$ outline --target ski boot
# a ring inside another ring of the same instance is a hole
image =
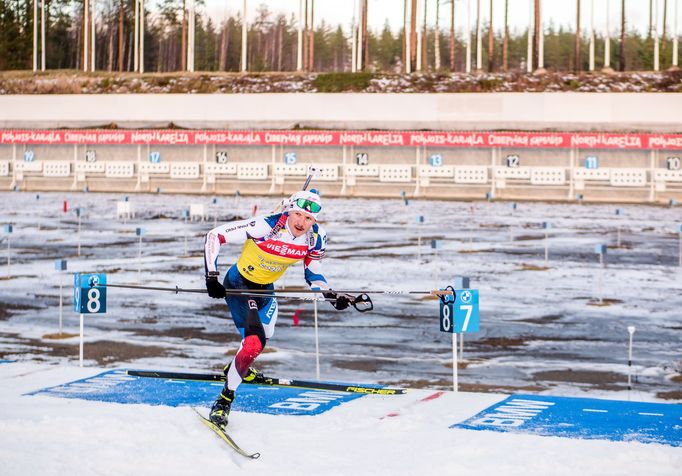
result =
[[[211,408],[209,416],[210,421],[222,429],[225,429],[228,423],[228,418],[232,403],[235,397],[234,391],[224,388],[220,395]]]
[[[253,367],[249,367],[246,375],[242,379],[243,382],[250,383],[261,383],[265,381],[264,374]],[[230,369],[231,363],[225,367],[223,371],[225,376],[227,377],[229,369]]]
[[[263,373],[259,371],[253,367],[249,367],[248,372],[242,379],[244,382],[251,383],[262,383],[265,379]]]

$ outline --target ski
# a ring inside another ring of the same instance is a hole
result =
[[[379,395],[395,395],[407,393],[407,389],[401,388],[389,388],[377,386],[357,385],[350,385],[339,383],[309,381],[303,380],[293,380],[270,377],[262,377],[250,382],[243,382],[244,384],[282,386],[304,388],[308,389]],[[201,381],[224,382],[226,377],[222,374],[214,374],[171,372],[135,370],[126,370],[127,375],[140,377],[170,379],[171,380],[196,380]]]
[[[249,453],[244,450],[236,444],[236,443],[228,433],[203,416],[195,407],[191,407],[204,424],[208,427],[222,439],[226,443],[235,451],[239,454],[248,458],[255,459],[260,458],[260,453]]]

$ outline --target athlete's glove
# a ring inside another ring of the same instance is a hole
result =
[[[214,271],[215,272],[208,272],[206,276],[206,286],[209,296],[217,299],[226,297],[226,292],[224,286],[220,283],[218,279],[219,273]]]
[[[349,307],[351,303],[351,301],[348,296],[343,294],[339,294],[333,291],[329,290],[329,291],[323,293],[324,297],[329,300],[330,304],[337,310],[343,310]]]

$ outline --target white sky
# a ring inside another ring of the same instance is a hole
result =
[[[583,30],[588,29],[591,23],[591,11],[594,7],[594,28],[600,32],[606,29],[607,7],[609,8],[608,18],[611,32],[615,34],[619,30],[621,0],[582,0],[581,22]],[[369,25],[372,30],[381,29],[387,20],[394,31],[402,28],[404,1],[400,0],[369,0]],[[334,25],[341,24],[346,28],[350,25],[353,15],[354,4],[358,0],[315,0],[315,24],[323,20]],[[576,15],[576,2],[572,0],[543,0],[542,4],[544,24],[574,28]],[[648,27],[648,0],[627,0],[626,5],[629,26],[645,32]],[[532,0],[509,0],[509,20],[511,29],[525,30],[528,24]],[[275,13],[298,14],[299,0],[248,0],[249,18],[253,17],[258,6],[265,5]],[[206,0],[205,7],[213,18],[219,22],[230,14],[235,14],[241,11],[244,0]],[[472,26],[475,21],[477,0],[456,0],[456,22],[458,30],[466,29],[466,4],[470,5]],[[493,22],[497,30],[503,22],[504,0],[492,0],[494,8]],[[680,0],[668,0],[668,35],[676,31],[675,20],[676,3],[680,4]],[[449,29],[450,0],[441,0],[440,21],[442,29]],[[427,20],[429,24],[435,24],[435,12],[436,0],[428,0]],[[664,0],[654,0],[654,10],[658,7],[659,31],[662,31],[662,24]],[[488,0],[480,0],[482,20],[487,23],[490,5]],[[681,11],[678,4],[678,25],[682,24],[679,20]],[[423,11],[423,0],[417,0],[422,6],[419,12]]]

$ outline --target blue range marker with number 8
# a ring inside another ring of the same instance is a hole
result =
[[[479,332],[480,328],[479,323],[479,301],[478,290],[469,289],[455,290],[456,296],[453,303],[452,296],[446,296],[445,302],[440,301],[440,328],[441,332],[455,333],[468,332]]]
[[[74,311],[80,313],[85,314],[106,313],[106,274],[86,274],[74,273]]]

